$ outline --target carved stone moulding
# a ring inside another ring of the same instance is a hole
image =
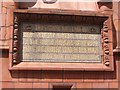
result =
[[[13,57],[12,55],[13,59],[13,63],[17,63],[17,58],[18,60],[17,56],[18,58],[18,27],[19,29],[18,24],[19,24],[18,21],[18,17],[16,15],[14,18],[14,27],[13,34],[14,32],[13,37]]]
[[[94,69],[97,67],[100,67],[96,70],[100,69],[98,70],[105,70],[112,71],[114,70],[113,61],[114,61],[113,58],[113,52],[112,41],[110,41],[110,37],[113,36],[109,34],[112,34],[108,31],[112,31],[111,19],[111,15],[100,15],[90,16],[92,15],[88,13],[88,15],[82,16],[84,15],[83,13],[79,15],[78,14],[78,12],[76,16],[75,15],[74,13],[75,19],[77,15],[79,19],[80,20],[82,20],[77,22],[83,23],[86,24],[84,23],[92,24],[90,23],[94,24],[98,24],[102,26],[101,31],[101,43],[100,41],[102,48],[102,53],[101,58],[102,56],[102,62],[97,66],[97,64],[93,64],[96,65],[89,68],[92,68],[88,70],[91,70],[94,66]],[[50,15],[55,15],[57,19],[57,14],[51,13],[52,14],[46,14],[42,13],[44,14],[29,13],[15,12],[14,15],[14,24],[13,41],[12,46],[13,46],[12,63],[13,66],[17,64],[19,65],[19,54],[21,48],[20,48],[18,43],[20,43],[19,31],[20,31],[19,27],[19,23],[23,21],[28,21],[32,22],[33,20],[38,21],[39,19],[43,19],[47,16],[44,15],[46,15],[50,17]],[[79,69],[76,70],[80,70],[87,70],[89,65],[85,67],[84,65],[84,68],[81,66],[80,65],[82,65],[82,63],[78,63],[80,64],[79,66],[80,66]],[[68,18],[72,16],[73,15],[68,15],[68,17],[66,13],[65,14],[62,19],[64,20],[64,17],[67,17]],[[30,29],[31,31],[31,27],[27,27],[28,32]],[[91,28],[91,32],[94,32],[93,28],[92,30]],[[20,62],[20,63],[24,63],[25,62]],[[58,14],[59,16],[60,14],[60,13]],[[70,20],[68,19],[67,19],[68,21]],[[39,64],[41,64],[40,61]],[[37,67],[36,65],[35,69]],[[53,19],[55,18],[50,18]],[[101,67],[98,66],[100,65]],[[66,67],[68,68],[67,65]],[[58,62],[57,64],[59,64]],[[39,69],[39,66],[38,67]]]
[[[113,0],[99,0],[97,3],[99,8],[101,12],[105,11],[109,11],[112,10],[113,6]]]
[[[110,56],[111,52],[111,51],[110,51],[112,47],[110,47],[110,43],[112,42],[109,41],[109,37],[113,35],[110,35],[109,30],[113,30],[111,29],[110,28],[110,24],[109,20],[105,20],[107,21],[104,21],[103,25],[102,34],[102,38],[103,44],[102,42],[103,46],[103,51],[104,55],[103,53],[104,57],[104,64],[107,66],[109,66],[111,61],[110,58],[111,54]],[[113,56],[113,52],[112,51],[112,56]]]

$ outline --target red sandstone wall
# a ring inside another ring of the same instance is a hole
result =
[[[48,71],[44,70],[36,71],[11,71],[11,73],[8,69],[9,65],[9,42],[12,38],[11,37],[10,29],[12,25],[11,21],[9,17],[9,9],[11,8],[15,9],[16,7],[15,3],[14,2],[4,3],[0,3],[2,4],[1,17],[2,17],[1,20],[2,24],[0,26],[1,30],[0,35],[1,35],[0,42],[0,49],[2,53],[0,59],[0,63],[2,66],[2,70],[0,74],[1,76],[2,74],[2,80],[0,80],[2,84],[2,88],[31,88],[33,90],[32,88],[50,88],[53,85],[51,84],[60,83],[65,83],[74,84],[72,85],[76,88],[91,88],[88,90],[92,90],[94,88],[106,88],[106,90],[114,90],[111,88],[116,88],[116,90],[117,90],[119,86],[119,90],[120,88],[120,56],[116,53],[114,54],[115,64],[115,70],[112,72],[108,72],[104,71],[100,72],[82,71]],[[118,24],[120,17],[120,15],[118,18],[118,3],[115,3],[114,8],[115,12],[112,13],[114,13],[114,17],[113,19],[115,27],[116,28],[120,27],[120,24]]]

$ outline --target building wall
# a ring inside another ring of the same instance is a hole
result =
[[[76,88],[89,88],[89,90],[93,90],[93,88],[106,88],[106,90],[113,90],[114,87],[116,90],[119,88],[120,90],[120,57],[119,53],[114,53],[114,55],[115,63],[114,61],[115,66],[115,70],[111,72],[107,71],[63,71],[65,70],[58,71],[56,70],[52,71],[48,70],[44,70],[34,71],[26,70],[20,71],[22,70],[10,71],[8,70],[9,66],[9,48],[11,37],[11,32],[9,31],[12,25],[13,25],[11,19],[9,18],[10,16],[11,15],[9,10],[17,8],[17,3],[16,3],[11,0],[11,2],[1,2],[1,8],[0,12],[1,22],[2,22],[0,25],[1,30],[0,31],[0,49],[2,53],[0,53],[1,58],[0,56],[1,71],[2,79],[0,80],[2,84],[2,88],[30,88],[32,89],[30,90],[35,90],[31,88],[52,88],[51,87],[52,85],[57,84],[73,84],[73,87]],[[120,27],[120,23],[119,8],[119,4],[117,3],[113,3],[113,25],[115,28],[115,30],[113,31],[115,38],[116,36],[116,29],[117,31]]]

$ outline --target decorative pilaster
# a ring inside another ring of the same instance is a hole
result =
[[[120,7],[120,1],[118,0],[119,1],[114,1],[113,4],[113,23],[115,28],[116,34],[116,43],[117,45],[115,49],[114,48],[114,52],[120,52],[120,11],[119,13],[120,9],[119,11]]]

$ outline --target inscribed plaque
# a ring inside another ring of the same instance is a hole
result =
[[[72,24],[68,22],[66,23],[61,22],[56,23],[52,22],[38,22],[34,23],[28,22],[22,22],[21,25],[22,34],[21,32],[22,40],[22,61],[26,61],[45,62],[72,62],[95,62],[97,63],[101,62],[101,54],[102,56],[101,47],[101,41],[100,26],[94,25],[81,25],[78,23],[72,23]]]

